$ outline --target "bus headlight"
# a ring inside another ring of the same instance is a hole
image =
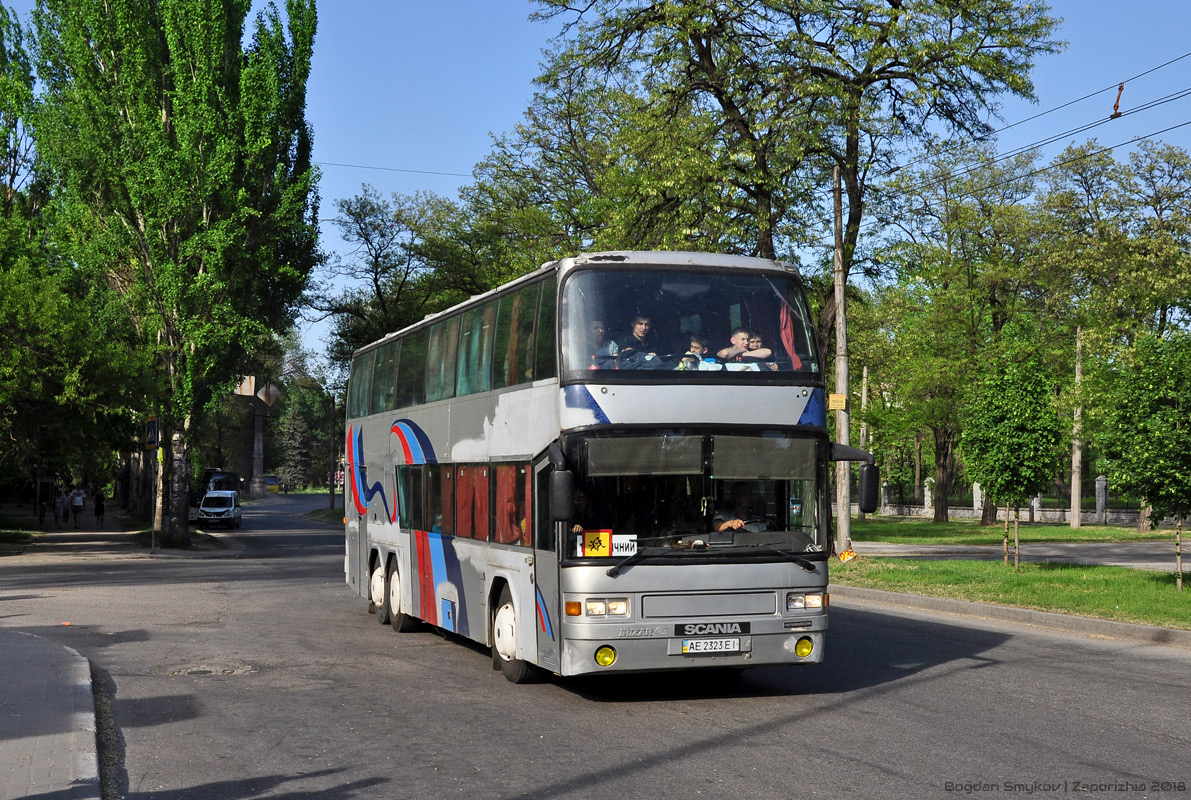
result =
[[[595,655],[595,660],[597,664],[603,667],[611,666],[616,661],[616,651],[611,645],[603,645],[596,650]]]
[[[629,616],[629,602],[627,598],[586,598],[584,605],[586,616]]]
[[[824,607],[824,595],[821,593],[812,593],[788,592],[786,596],[786,606],[787,610],[820,609]]]
[[[806,658],[812,653],[814,646],[813,640],[807,637],[803,637],[797,640],[794,650],[797,656],[801,658]]]

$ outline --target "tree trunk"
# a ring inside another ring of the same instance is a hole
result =
[[[917,505],[922,503],[923,499],[922,486],[923,488],[922,469],[922,435],[921,431],[916,431],[914,437],[915,444],[914,457],[914,472],[913,503]]]
[[[948,499],[952,488],[954,477],[954,456],[955,434],[947,427],[934,428],[935,454],[935,481],[933,503],[934,508],[933,523],[945,523],[949,521]]]
[[[981,526],[991,526],[996,524],[997,508],[994,502],[990,496],[986,494],[983,499],[981,518]]]

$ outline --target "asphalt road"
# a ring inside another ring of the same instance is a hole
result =
[[[233,532],[235,558],[109,558],[38,551],[0,559],[0,624],[70,645],[97,665],[116,725],[115,781],[120,796],[161,799],[443,797],[494,798],[864,798],[1002,795],[1191,798],[1191,651],[1060,635],[1017,626],[851,604],[833,607],[826,663],[816,668],[759,668],[739,676],[672,674],[514,686],[493,670],[487,650],[430,630],[400,635],[380,626],[343,584],[342,531],[305,520],[299,512],[323,499],[274,498],[245,508],[243,529]]]

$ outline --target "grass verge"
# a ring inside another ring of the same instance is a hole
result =
[[[957,560],[935,561],[859,557],[843,564],[832,564],[831,582],[852,586],[1010,606],[1186,630],[1191,630],[1191,590],[1176,591],[1174,574],[1115,567],[1048,563],[1023,563],[1019,573],[999,562]]]
[[[1001,545],[1003,540],[1003,522],[994,526],[982,527],[977,520],[955,520],[937,525],[928,519],[917,518],[870,517],[863,521],[853,518],[851,522],[851,537],[853,541],[903,543],[908,544]],[[1060,542],[1113,542],[1173,540],[1174,530],[1161,529],[1140,533],[1133,528],[1112,526],[1089,526],[1073,529],[1066,524],[1044,523],[1019,523],[1019,537],[1023,543]],[[1013,533],[1011,521],[1009,536],[1012,541]]]
[[[342,524],[345,514],[344,509],[340,507],[336,508],[320,508],[306,512],[306,516],[322,521],[338,524]]]

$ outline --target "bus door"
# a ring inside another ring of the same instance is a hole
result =
[[[560,668],[560,640],[559,537],[557,532],[560,525],[552,520],[549,507],[549,476],[552,470],[548,460],[544,460],[535,466],[534,517],[534,562],[533,567],[535,602],[535,615],[534,624],[537,640],[537,665],[556,673]]]

